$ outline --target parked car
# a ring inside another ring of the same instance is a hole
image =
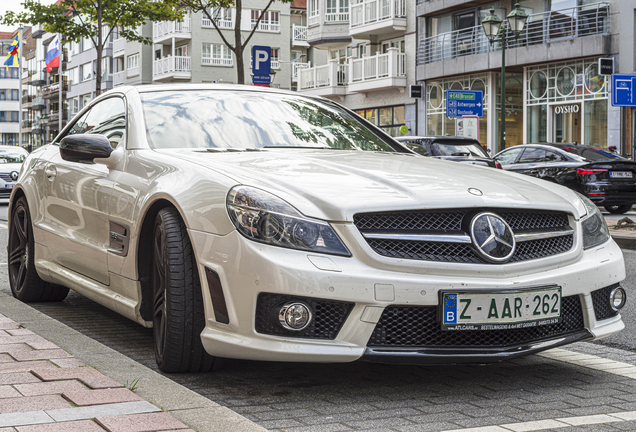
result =
[[[403,136],[396,139],[411,150],[421,155],[475,165],[489,166],[495,168],[502,168],[484,149],[477,140],[463,137],[445,136],[422,137],[420,136]]]
[[[29,153],[24,149],[18,146],[0,145],[0,199],[5,199],[9,198],[16,183],[23,163]]]
[[[12,295],[24,302],[62,301],[72,289],[153,330],[156,362],[162,371],[173,372],[210,370],[217,357],[273,361],[346,362],[357,360],[404,363],[492,363],[575,342],[609,336],[625,328],[619,312],[627,296],[619,284],[625,277],[624,260],[597,207],[588,199],[556,184],[465,164],[453,164],[412,154],[380,129],[332,101],[278,90],[226,85],[157,85],[114,88],[87,104],[50,144],[31,152],[12,195],[9,210],[8,269]]]
[[[599,206],[603,206],[609,213],[620,214],[627,212],[636,201],[636,162],[627,159],[598,147],[579,145],[575,144],[529,144],[516,146],[504,150],[495,155],[494,159],[502,165],[502,169],[529,175],[566,186],[586,196]]]

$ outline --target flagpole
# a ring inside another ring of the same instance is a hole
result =
[[[18,30],[19,30],[18,47],[18,67],[19,71],[18,75],[19,83],[19,109],[18,113],[19,127],[19,139],[18,146],[22,147],[22,53],[22,32],[23,28],[21,25]]]
[[[63,89],[62,72],[62,49],[61,36],[62,35],[58,34],[58,54],[59,58],[58,67],[58,79],[60,87],[59,89],[58,108],[59,119],[58,120],[58,135],[62,130],[62,114],[63,116],[62,107],[62,93]]]

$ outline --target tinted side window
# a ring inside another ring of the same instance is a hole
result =
[[[538,148],[526,148],[520,159],[517,163],[534,163],[541,162],[545,161],[546,155],[546,150]]]
[[[425,145],[424,145],[419,142],[414,140],[412,141],[402,141],[401,143],[407,147],[411,150],[423,156],[430,156],[430,155]]]
[[[86,129],[84,133],[95,134],[100,134],[106,136],[109,140],[112,147],[116,148],[119,143],[123,141],[126,128],[125,105],[123,99],[116,97],[112,97],[102,101],[93,106],[86,120]]]
[[[513,148],[498,155],[494,158],[496,161],[503,165],[508,165],[513,164],[517,157],[523,149],[519,148]]]
[[[78,119],[72,127],[66,134],[66,136],[71,135],[85,133],[88,127],[86,121],[87,118],[90,113],[90,109]]]
[[[559,162],[567,160],[561,155],[555,152],[550,151],[546,151],[546,155],[545,160],[549,162]]]

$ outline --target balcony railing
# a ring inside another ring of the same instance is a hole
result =
[[[32,102],[32,109],[37,110],[44,109],[45,105],[45,103],[43,97],[39,96],[37,97],[35,97]]]
[[[320,23],[320,15],[313,15],[308,17],[308,26],[316,25]]]
[[[307,41],[307,26],[299,26],[293,23],[292,28],[292,41]]]
[[[186,17],[182,22],[176,21],[169,21],[153,22],[153,38],[155,39],[163,37],[172,34],[189,34],[191,31],[191,19]]]
[[[153,63],[153,76],[158,76],[158,75],[182,72],[191,72],[191,57],[181,56],[172,56],[155,60]]]
[[[123,38],[119,38],[113,41],[113,53],[124,51],[125,47],[126,40]]]
[[[331,61],[326,65],[310,68],[300,69],[299,89],[306,90],[324,87],[346,86],[348,79],[348,65],[344,64],[339,64],[335,61]]]
[[[232,19],[216,19],[216,24],[219,28],[224,29],[233,29],[234,27],[234,20]],[[205,16],[202,19],[202,27],[214,27],[212,21]]]
[[[542,44],[588,36],[609,33],[609,3],[602,2],[582,6],[534,14],[530,15],[523,31],[518,38],[510,37],[508,47],[514,48]],[[483,53],[501,49],[501,43],[497,40],[491,45],[484,33],[482,26],[468,28],[421,39],[418,44],[417,61],[418,65],[451,59],[464,56]],[[507,21],[502,26],[503,31],[509,31]]]
[[[202,60],[202,65],[223,66],[233,66],[233,58],[225,58],[207,57],[203,57]]]
[[[138,66],[134,67],[132,67],[127,69],[126,72],[126,77],[131,77],[138,76],[140,73],[140,67]]]
[[[292,80],[294,81],[298,81],[299,71],[309,67],[309,63],[293,62],[292,65],[293,65],[292,72]]]
[[[258,26],[257,31],[270,32],[280,32],[280,22],[273,22],[261,21]],[[257,20],[253,19],[252,19],[251,24],[251,28],[252,30],[255,26]]]
[[[401,77],[405,76],[405,64],[406,58],[404,53],[399,53],[396,48],[390,52],[373,56],[350,60],[351,70],[350,79],[350,83],[366,81],[390,77]]]
[[[326,13],[325,16],[325,21],[328,22],[348,22],[349,20],[349,12],[347,11],[348,12],[330,13]]]
[[[406,0],[365,0],[360,3],[350,5],[350,12],[351,16],[350,27],[352,28],[381,21],[397,18],[406,18]]]
[[[278,60],[271,59],[271,69],[280,69],[280,61]]]
[[[125,81],[126,75],[126,71],[118,71],[120,72],[115,72],[113,75],[113,86],[116,86],[123,85]]]
[[[68,84],[65,76],[64,78],[62,87],[59,82],[55,83],[42,87],[42,94],[45,99],[50,98],[59,93],[61,87],[63,92],[68,90]]]

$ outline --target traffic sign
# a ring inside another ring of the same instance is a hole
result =
[[[636,107],[636,74],[612,74],[612,105],[622,107]]]
[[[450,118],[460,118],[464,116],[476,116],[483,118],[483,91],[461,90],[456,90],[448,89],[446,92],[446,115]]]
[[[252,48],[252,72],[254,76],[260,75],[261,76],[269,75],[271,71],[271,47],[267,46],[260,46],[254,45]]]
[[[269,86],[271,82],[271,76],[269,75],[253,75],[252,77],[252,81],[254,85]]]

